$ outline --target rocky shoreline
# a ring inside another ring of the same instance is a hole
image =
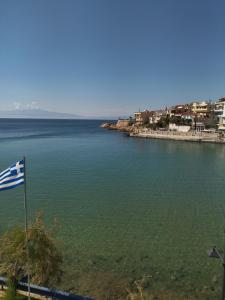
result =
[[[130,126],[121,126],[117,124],[119,123],[104,123],[99,127],[104,128],[110,130],[116,130],[126,132],[132,132],[132,127]]]

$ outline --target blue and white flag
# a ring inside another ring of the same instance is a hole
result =
[[[20,161],[19,161],[15,164],[4,171],[0,173],[0,191],[14,188],[18,186],[19,185],[24,184],[24,161],[22,160]]]

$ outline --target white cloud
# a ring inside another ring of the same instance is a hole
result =
[[[38,103],[37,101],[33,101],[30,103],[25,104],[25,108],[28,109],[38,109],[39,108]]]
[[[22,109],[22,105],[23,107],[22,103],[18,102],[14,102],[13,105],[15,110],[19,110]]]
[[[15,110],[24,110],[39,109],[39,106],[37,101],[31,101],[33,102],[25,103],[17,102],[13,102],[13,106]]]

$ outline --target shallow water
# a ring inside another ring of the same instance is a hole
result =
[[[56,217],[61,225],[60,235],[63,240],[66,256],[70,263],[67,268],[83,270],[92,269],[109,270],[129,276],[137,277],[146,274],[152,274],[156,280],[168,287],[174,286],[197,292],[204,288],[218,288],[221,269],[217,260],[208,259],[206,251],[213,245],[223,246],[223,237],[225,202],[225,149],[223,145],[204,144],[128,138],[121,133],[98,128],[102,121],[64,120],[6,120],[0,120],[0,170],[3,170],[23,156],[27,156],[28,196],[30,218],[38,210],[45,210],[45,217],[50,223]],[[18,222],[23,223],[23,187],[0,193],[0,231]]]

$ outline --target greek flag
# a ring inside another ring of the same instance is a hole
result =
[[[18,186],[19,185],[24,184],[24,162],[25,161],[21,160],[4,171],[0,173],[0,191],[14,188]]]

